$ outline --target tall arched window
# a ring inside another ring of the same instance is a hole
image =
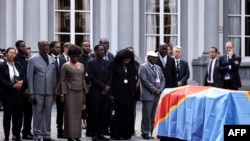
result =
[[[92,0],[55,0],[55,39],[62,42],[69,42],[80,45],[80,44],[83,40],[87,40],[92,41]]]
[[[163,42],[170,43],[173,45],[176,45],[180,43],[180,0],[146,0],[146,6],[145,4],[146,9],[145,16],[145,24],[146,22],[145,28],[146,26],[145,32],[147,51],[152,50],[154,50],[158,48],[159,44]]]

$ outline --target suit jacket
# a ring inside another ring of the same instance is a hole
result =
[[[113,62],[114,60],[114,55],[112,53],[108,52],[108,60],[109,62]],[[92,59],[93,58],[97,57],[96,56],[95,53],[91,54]],[[106,56],[106,55],[105,54],[105,56]]]
[[[212,75],[214,83],[214,87],[218,87],[218,83],[219,73],[218,69],[219,65],[219,58],[217,58],[214,65],[213,72],[213,77]],[[208,86],[207,78],[208,76],[208,69],[210,60],[207,64],[207,67],[204,79],[204,86]]]
[[[165,66],[165,68],[164,68],[161,60],[159,56],[157,59],[157,60],[156,64],[160,66],[165,78],[165,88],[168,88],[177,87],[177,81],[176,68],[175,61],[172,57],[168,56],[167,55],[167,60]]]
[[[18,92],[18,91],[13,88],[13,84],[10,79],[9,68],[7,64],[7,62],[3,62],[2,64],[1,62],[0,69],[0,84],[2,88],[2,92],[5,94],[13,93],[14,92]],[[19,73],[19,77],[22,81],[23,79],[23,85],[20,91],[19,92],[24,92],[24,90],[27,86],[27,80],[23,71],[22,66],[22,65],[17,62],[14,62],[15,67]]]
[[[180,68],[178,77],[177,78],[177,82],[182,82],[182,85],[187,85],[187,81],[189,78],[190,74],[189,67],[187,62],[183,60],[180,60],[179,65],[180,63]]]
[[[48,65],[40,54],[41,53],[37,53],[30,58],[28,60],[27,74],[28,84],[28,88],[29,94],[42,94],[51,95],[55,94],[55,91],[57,83],[56,73],[55,62],[54,58],[48,55]]]
[[[233,88],[238,88],[242,86],[241,83],[240,77],[239,74],[239,69],[241,61],[241,57],[236,55],[237,54],[234,54],[233,53],[232,58],[227,61],[227,55],[224,55],[219,58],[219,68],[218,66],[219,74],[218,87],[220,87],[222,88],[224,83],[225,75],[228,72],[230,74],[231,82]],[[231,69],[229,69],[229,65],[231,65]],[[237,61],[238,63],[238,64],[234,62]]]
[[[20,54],[18,52],[14,60],[14,61],[19,63],[19,65],[20,63],[24,74],[25,79],[27,79],[27,67],[28,63],[27,58],[28,60],[27,56],[23,56]],[[25,87],[22,88],[23,93],[27,88],[27,82],[25,86]]]
[[[101,95],[101,91],[107,86],[111,86],[112,76],[112,71],[111,64],[109,61],[105,60],[103,60],[103,66],[104,66],[103,70],[101,69],[100,60],[95,58],[95,59],[89,61],[88,64],[88,74],[90,82],[89,96],[94,97],[100,97]],[[109,96],[111,92],[110,92],[105,96]]]
[[[155,74],[154,71],[149,64],[147,62],[141,65],[140,64],[139,72],[139,76],[141,83],[140,89],[141,91],[141,95],[140,100],[145,101],[152,101],[157,97],[158,99],[159,95],[156,95],[155,92],[157,88],[156,87],[156,75],[153,74]],[[163,91],[165,87],[165,80],[164,75],[161,70],[161,68],[157,65],[155,65],[158,72],[161,84],[160,86],[160,90]]]
[[[64,60],[66,62],[68,61],[66,60],[64,55],[62,53],[59,57],[59,58]]]
[[[61,69],[64,63],[66,63],[66,59],[64,57],[60,57],[60,55],[58,59],[59,59],[59,64],[57,67],[55,62],[56,71],[56,75],[57,81],[58,83],[60,79],[60,75]],[[51,55],[51,56],[54,60],[56,62],[55,58]]]

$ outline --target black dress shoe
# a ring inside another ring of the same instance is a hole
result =
[[[69,141],[74,141],[74,139],[70,138],[66,139]]]
[[[44,138],[43,141],[56,141],[54,139],[50,138]]]
[[[9,141],[9,138],[5,138],[4,141]]]
[[[15,140],[16,138],[16,136],[14,134],[12,137],[12,140]]]
[[[82,141],[78,138],[75,138],[75,141]]]
[[[33,135],[24,135],[23,134],[22,139],[29,140],[33,140]]]
[[[141,135],[143,139],[145,139],[149,140],[150,138],[151,137],[147,134],[143,134]]]

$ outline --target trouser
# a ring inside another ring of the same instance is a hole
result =
[[[39,95],[35,95],[35,99],[37,102],[35,105],[33,102],[33,127],[34,139],[39,139],[43,136],[45,138],[50,138],[51,132],[51,116],[53,101],[53,95],[49,95],[41,94]]]
[[[20,134],[22,123],[22,94],[18,92],[12,92],[14,93],[9,93],[4,95],[3,100],[4,112],[3,119],[3,123],[4,133],[6,138],[9,138],[10,130],[11,118],[12,120],[12,131],[14,135],[18,138],[20,138]]]
[[[23,128],[22,132],[24,136],[25,135],[31,134],[31,129],[32,115],[33,115],[32,112],[32,104],[29,100],[29,97],[27,96],[23,96]]]
[[[142,106],[142,116],[141,129],[141,133],[144,134],[148,134],[152,132],[152,130],[154,123],[155,114],[157,106],[159,99],[157,96],[153,101],[142,101],[143,105]]]
[[[58,134],[62,134],[63,132],[63,123],[64,109],[64,105],[62,101],[61,103],[61,96],[57,96],[56,99],[57,114],[56,118],[56,122],[57,126]]]
[[[90,123],[93,127],[93,135],[98,135],[103,134],[105,128],[105,124],[106,126],[108,122],[109,111],[109,107],[108,103],[109,99],[107,96],[101,96],[97,98],[91,98],[87,100],[90,100],[89,107],[91,111],[90,110],[89,117],[91,119],[88,121],[92,123]]]

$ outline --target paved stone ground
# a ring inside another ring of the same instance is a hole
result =
[[[140,131],[141,115],[142,104],[143,103],[139,102],[137,104],[137,109],[136,126],[136,136],[134,136],[129,140],[132,141],[141,141],[143,140],[141,136],[139,135],[141,135]],[[57,141],[66,141],[66,139],[59,139],[57,138],[56,121],[56,107],[54,103],[52,113],[52,126],[51,124],[52,133],[51,137]],[[3,141],[4,139],[3,125],[1,124],[3,124],[2,120],[3,122],[3,112],[0,112],[0,141]],[[82,132],[82,136],[81,140],[84,141],[91,141],[92,139],[90,137],[86,137],[85,135],[85,131],[87,130],[83,129]],[[29,141],[27,140],[22,140],[25,141]],[[153,140],[155,139],[151,139],[151,141]],[[12,137],[11,135],[10,138]]]

